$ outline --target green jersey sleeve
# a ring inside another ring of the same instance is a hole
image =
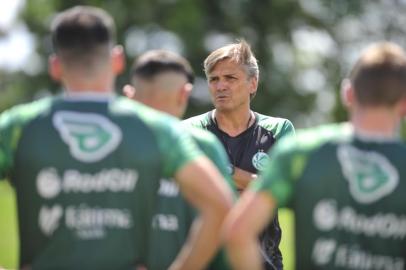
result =
[[[180,169],[189,162],[202,155],[201,151],[197,147],[192,138],[179,121],[169,116],[163,115],[161,121],[157,134],[156,132],[158,144],[161,150],[163,162],[163,177],[173,177],[176,173]]]
[[[193,137],[197,143],[199,147],[203,152],[215,165],[226,181],[228,185],[232,190],[234,195],[238,193],[234,182],[231,177],[229,170],[230,163],[227,155],[222,145],[215,135],[214,135],[208,131],[197,128],[191,127],[189,129]]]
[[[16,142],[16,138],[18,134],[18,130],[13,127],[12,122],[12,114],[10,111],[3,112],[0,117],[0,179],[5,179],[9,171],[12,166],[13,156],[13,149],[15,149]]]
[[[295,137],[288,137],[283,139],[277,143],[270,153],[272,157],[265,169],[260,175],[258,179],[250,184],[249,188],[254,191],[259,192],[265,192],[273,196],[276,200],[279,207],[289,206],[292,193],[293,193],[293,186],[302,172],[304,166],[305,160],[304,156],[301,155],[294,152]]]
[[[135,102],[126,98],[121,98],[119,102],[116,103],[113,110],[118,111],[134,111],[137,115],[152,133],[152,135],[155,139],[160,155],[160,159],[162,163],[162,177],[169,178],[173,177],[176,173],[180,169],[189,162],[202,155],[201,152],[191,137],[191,136],[178,119],[174,117],[151,108],[138,102]]]
[[[286,119],[285,120],[276,134],[276,139],[281,139],[279,138],[284,137],[288,135],[294,135],[295,133],[295,129],[293,125],[290,120]]]
[[[25,125],[34,118],[38,116],[38,114],[49,107],[52,101],[49,97],[44,99],[27,104],[17,105],[10,109],[0,114],[0,179],[7,178],[13,166],[14,156],[16,150]]]

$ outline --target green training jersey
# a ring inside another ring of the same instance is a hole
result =
[[[148,269],[159,270],[166,270],[174,260],[184,244],[187,238],[191,226],[196,215],[195,209],[189,204],[186,201],[179,192],[178,185],[171,179],[161,179],[158,193],[159,199],[158,199],[156,212],[152,220],[152,228],[150,240],[149,253],[150,256],[146,265]],[[236,193],[236,189],[228,171],[228,161],[226,153],[217,138],[209,132],[196,128],[192,128],[188,130],[201,150],[216,166],[226,180],[230,188]],[[210,269],[230,269],[224,257],[219,255],[210,266]]]
[[[171,177],[187,163],[201,154],[187,133],[182,131],[182,127],[179,121],[136,103],[126,98],[113,96],[98,98],[83,95],[74,97],[63,97],[49,98],[13,108],[0,115],[0,177],[9,179],[16,190],[19,224],[20,248],[20,268],[28,265],[35,269],[132,269],[147,256],[147,242],[160,178]]]
[[[254,190],[271,194],[276,200],[279,206],[292,208],[295,213],[296,259],[297,269],[360,269],[364,270],[393,269],[405,269],[406,249],[406,169],[405,165],[406,149],[404,144],[397,140],[369,138],[354,134],[350,124],[336,124],[298,133],[296,137],[283,140],[271,152],[271,160],[263,174],[250,188]]]

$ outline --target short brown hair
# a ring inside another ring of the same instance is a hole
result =
[[[207,78],[214,67],[218,62],[226,59],[230,59],[241,65],[246,71],[248,78],[255,77],[258,79],[259,75],[259,70],[257,60],[254,55],[248,43],[244,40],[240,40],[236,43],[230,44],[222,47],[212,52],[204,61],[204,70]]]
[[[146,80],[150,80],[164,72],[173,72],[178,73],[184,75],[189,83],[193,83],[194,79],[194,74],[192,69],[189,63],[186,59],[179,55],[169,51],[161,50],[152,50],[145,53],[138,58],[135,62],[132,68],[131,73],[134,80],[138,78]]]
[[[109,56],[110,49],[115,41],[115,25],[113,19],[107,12],[99,8],[87,6],[76,6],[60,13],[56,16],[51,25],[52,41],[55,52],[66,64],[75,63],[87,66],[91,65],[100,58],[105,59]]]
[[[371,46],[365,50],[355,65],[350,74],[350,81],[353,86],[357,100],[361,105],[384,106],[389,106],[393,105],[406,96],[406,55],[403,49],[399,46],[393,43],[387,42],[382,42]]]

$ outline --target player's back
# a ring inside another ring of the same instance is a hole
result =
[[[179,187],[173,179],[161,179],[155,213],[153,217],[149,249],[149,257],[147,261],[147,269],[161,270],[168,269],[185,243],[194,219],[197,215],[196,209],[188,203],[179,191]],[[187,131],[199,148],[215,165],[224,178],[231,190],[236,194],[236,187],[230,177],[228,169],[229,163],[225,151],[216,137],[208,131],[199,128],[191,127],[187,127]],[[220,253],[211,263],[208,269],[219,270],[231,269],[230,268],[224,258],[224,254]]]
[[[297,173],[298,177],[294,184],[294,193],[289,204],[295,211],[296,221],[297,269],[405,269],[406,247],[406,198],[406,168],[404,164],[406,153],[406,147],[400,141],[356,136],[345,124],[321,128],[298,135],[297,144],[303,146],[291,155],[292,173]]]
[[[146,242],[155,198],[161,176],[170,176],[185,160],[187,156],[179,157],[176,142],[182,138],[182,134],[171,128],[174,120],[124,98],[112,96],[104,99],[84,98],[52,98],[17,107],[3,114],[0,121],[0,135],[2,152],[1,173],[6,174],[16,188],[19,218],[20,240],[20,266],[31,265],[33,269],[131,269],[142,256],[143,246]]]

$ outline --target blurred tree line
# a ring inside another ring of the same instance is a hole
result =
[[[27,0],[19,15],[20,22],[24,24],[33,37],[34,50],[22,68],[16,71],[9,71],[0,68],[0,111],[18,103],[26,102],[39,97],[60,92],[60,87],[47,76],[47,57],[52,51],[49,33],[49,23],[56,12],[78,4],[99,6],[111,13],[116,20],[118,41],[125,47],[129,69],[134,58],[149,49],[163,48],[178,52],[190,60],[197,76],[195,87],[186,117],[204,112],[212,108],[203,71],[202,62],[212,50],[243,37],[251,44],[260,66],[260,83],[257,95],[253,101],[253,108],[260,113],[290,118],[297,127],[304,127],[329,121],[340,121],[346,119],[346,115],[339,101],[340,82],[363,47],[371,42],[384,39],[392,39],[404,46],[403,14],[406,6],[402,0],[374,0],[370,1],[350,0],[329,1],[317,0],[123,0],[85,0],[81,1],[65,0]],[[117,93],[129,79],[127,71],[117,80]]]

